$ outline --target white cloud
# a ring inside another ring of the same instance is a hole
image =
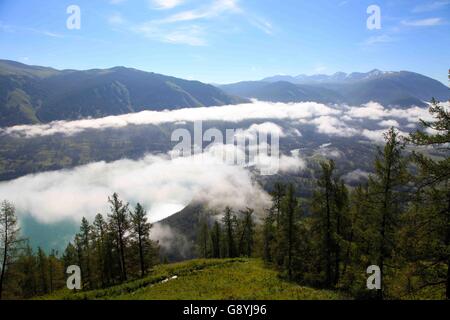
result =
[[[227,13],[238,13],[242,12],[240,8],[237,4],[238,0],[214,0],[210,5],[197,9],[183,11],[169,16],[169,17],[159,20],[153,22],[158,23],[166,23],[183,22],[203,19],[207,19],[214,18],[222,14]]]
[[[367,172],[360,169],[357,169],[348,173],[342,177],[343,180],[348,183],[353,182],[361,182],[359,181],[368,179],[370,174]]]
[[[427,18],[429,19],[413,20],[406,20],[402,21],[402,24],[405,26],[418,27],[427,27],[440,25],[444,22],[442,18]]]
[[[222,121],[238,122],[248,119],[285,119],[296,120],[303,119],[307,120],[316,117],[331,115],[338,115],[342,112],[326,105],[312,102],[300,103],[276,103],[255,101],[251,103],[236,105],[231,105],[216,107],[192,108],[174,110],[170,111],[147,111],[117,116],[112,116],[95,119],[88,119],[72,121],[56,121],[48,124],[36,125],[22,125],[0,129],[0,133],[20,135],[25,137],[42,136],[46,136],[61,133],[69,135],[75,134],[90,129],[120,128],[129,125],[138,125],[172,123],[183,121],[189,122],[202,120],[207,121],[217,120]]]
[[[107,197],[116,191],[121,198],[134,204],[139,202],[148,209],[150,220],[157,221],[178,211],[192,201],[202,201],[213,207],[221,208],[231,204],[237,208],[254,207],[260,211],[269,204],[269,197],[254,181],[250,172],[244,168],[225,164],[222,160],[211,153],[201,155],[172,159],[164,155],[150,155],[140,160],[121,160],[110,163],[99,162],[71,169],[25,176],[11,181],[0,183],[0,198],[12,201],[15,205],[20,216],[29,214],[42,223],[50,223],[66,220],[80,221],[83,215],[91,219],[99,212],[108,213]]]
[[[310,123],[315,124],[319,133],[327,134],[333,136],[348,137],[353,136],[357,134],[357,130],[346,125],[345,123],[334,117],[328,116],[321,116],[310,121]]]
[[[197,26],[192,26],[185,28],[179,28],[174,30],[167,33],[162,36],[162,41],[175,44],[184,44],[192,46],[206,46],[206,41],[204,38],[204,33],[202,28]]]
[[[334,105],[330,106],[314,102],[284,103],[263,102],[254,100],[250,103],[224,106],[158,111],[150,111],[93,119],[88,119],[72,121],[57,121],[46,124],[34,125],[21,125],[10,127],[0,128],[0,134],[5,134],[28,138],[39,136],[47,136],[58,134],[73,135],[88,130],[101,130],[111,128],[121,128],[131,125],[158,125],[166,123],[185,123],[197,121],[224,121],[237,123],[246,120],[290,120],[294,124],[285,130],[278,125],[270,121],[251,126],[244,134],[263,130],[280,133],[280,137],[287,136],[302,136],[295,124],[315,126],[317,132],[331,136],[347,137],[356,136],[362,136],[380,142],[380,130],[371,131],[366,126],[367,121],[378,121],[372,125],[401,127],[397,120],[404,120],[410,124],[417,123],[419,119],[432,120],[427,108],[413,107],[403,109],[391,108],[385,108],[378,103],[370,102],[361,106]],[[441,104],[448,107],[446,103]]]
[[[362,44],[366,46],[371,46],[382,43],[390,43],[395,41],[395,39],[389,35],[385,35],[387,34],[383,35],[372,36],[365,40]]]
[[[168,9],[172,9],[180,5],[185,1],[183,0],[150,0],[150,5],[151,3],[152,8],[158,9],[162,9],[164,10]]]
[[[131,31],[135,33],[139,34],[149,39],[156,40],[162,42],[170,43],[175,44],[181,44],[193,46],[205,46],[207,43],[205,37],[205,32],[203,27],[193,25],[189,26],[181,26],[173,28],[168,28],[154,23],[150,21],[142,24],[131,27]]]
[[[365,104],[360,107],[350,107],[348,111],[346,113],[349,117],[354,118],[360,118],[376,120],[380,119],[384,116],[386,112],[384,108],[381,104],[374,102],[370,102],[366,104]]]
[[[395,120],[389,119],[391,120],[384,120],[378,123],[379,126],[384,127],[394,127],[398,128],[400,126],[398,122]]]
[[[243,130],[243,131],[239,133],[247,137],[254,137],[257,133],[274,134],[278,135],[280,137],[284,137],[285,135],[283,128],[271,122],[264,122],[266,123],[258,124],[254,124],[250,126],[247,130]]]

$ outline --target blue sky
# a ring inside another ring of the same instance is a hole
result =
[[[450,0],[313,0],[98,0],[92,1],[70,0],[0,0],[0,58],[15,60],[29,64],[50,66],[61,69],[69,68],[78,69],[103,68],[121,65],[205,82],[222,83],[259,79],[276,74],[302,74],[366,71],[376,68],[383,70],[410,70],[430,76],[447,84],[447,74],[450,67]],[[66,27],[67,9],[69,5],[78,5],[81,11],[81,29],[71,31]],[[369,30],[366,26],[368,5],[378,5],[381,10],[381,29]]]

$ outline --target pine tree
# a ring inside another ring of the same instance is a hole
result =
[[[149,259],[151,259],[152,249],[153,244],[150,238],[150,231],[153,225],[147,221],[147,214],[143,207],[138,203],[133,213],[131,213],[131,236],[135,243],[137,244],[139,256],[140,273],[142,278],[146,273],[146,271],[149,266]]]
[[[116,246],[118,253],[120,270],[121,280],[126,282],[127,278],[127,272],[125,256],[126,245],[127,237],[127,233],[130,225],[129,221],[128,204],[124,204],[119,198],[118,194],[116,193],[107,199],[110,204],[110,209],[111,213],[108,215],[110,228],[114,235],[115,236]]]
[[[225,213],[223,219],[224,229],[224,233],[226,248],[226,255],[228,258],[232,258],[236,257],[235,233],[236,218],[233,214],[231,208],[228,207],[225,209]]]
[[[80,232],[81,250],[82,254],[81,258],[82,264],[82,268],[85,272],[85,276],[83,277],[86,281],[83,287],[92,289],[94,287],[92,270],[91,269],[91,227],[89,223],[85,217],[83,217],[80,228]]]
[[[331,286],[332,272],[332,214],[333,206],[334,186],[332,181],[332,177],[334,169],[334,163],[331,159],[328,163],[321,163],[322,171],[322,175],[318,182],[319,187],[324,188],[325,220],[325,235],[326,241],[325,245],[326,255],[326,282],[327,286]]]
[[[422,246],[417,245],[419,254],[417,258],[420,262],[426,255],[433,261],[427,266],[421,265],[430,272],[430,266],[437,268],[441,265],[445,265],[446,275],[436,279],[425,279],[423,286],[445,285],[446,298],[450,300],[450,155],[450,111],[433,98],[429,111],[434,120],[429,121],[421,120],[422,130],[418,130],[410,135],[409,142],[419,147],[425,147],[441,157],[432,158],[421,152],[413,152],[413,159],[420,169],[416,182],[417,189],[419,194],[416,199],[420,199],[416,217],[422,227],[420,231],[424,233],[421,239]],[[440,272],[431,272],[436,275]]]
[[[244,256],[251,257],[253,252],[254,238],[254,222],[252,216],[255,210],[248,208],[240,213],[243,216],[241,226],[241,233],[239,243],[239,255]]]
[[[291,281],[293,277],[293,264],[296,247],[296,237],[298,233],[297,223],[298,203],[297,199],[295,195],[295,190],[293,184],[289,184],[287,188],[286,194],[281,204],[281,212],[280,223],[281,237],[279,250],[283,257],[284,267],[288,274],[288,277]]]
[[[334,186],[334,192],[335,218],[336,222],[335,226],[334,239],[333,239],[335,247],[334,248],[335,261],[334,272],[334,285],[337,286],[339,282],[341,273],[340,264],[341,266],[342,243],[343,245],[345,231],[349,227],[347,218],[348,214],[349,206],[349,201],[348,190],[346,186],[342,180],[335,179]]]
[[[94,219],[92,227],[92,233],[95,251],[96,263],[96,272],[95,272],[98,276],[102,287],[104,287],[110,283],[111,274],[109,268],[109,263],[107,262],[106,245],[106,239],[107,225],[102,215],[101,214],[97,214]]]
[[[401,142],[395,129],[391,128],[385,135],[386,144],[383,150],[379,149],[375,162],[375,174],[370,176],[369,181],[369,198],[374,210],[372,211],[375,216],[374,220],[377,226],[376,238],[372,240],[378,245],[375,249],[376,263],[379,267],[381,272],[381,290],[378,291],[378,298],[383,299],[385,292],[385,286],[386,260],[390,258],[393,254],[396,232],[395,226],[397,225],[405,202],[405,186],[408,180],[408,174],[406,169],[407,161],[401,154],[405,144]]]
[[[0,280],[0,301],[2,298],[3,290],[7,277],[8,269],[14,261],[17,255],[18,246],[22,240],[19,237],[20,228],[18,228],[17,221],[15,214],[15,209],[13,205],[6,201],[2,201],[0,209],[0,257],[1,261]]]
[[[77,250],[75,246],[70,242],[69,242],[63,254],[62,259],[64,264],[64,268],[66,271],[69,266],[78,264],[78,259]]]

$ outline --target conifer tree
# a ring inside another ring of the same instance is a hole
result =
[[[82,254],[81,256],[82,268],[85,272],[83,279],[85,283],[84,287],[93,289],[93,276],[91,268],[91,226],[88,221],[85,217],[83,217],[80,228],[80,234],[79,232],[80,238],[81,250]]]
[[[375,227],[377,231],[374,239],[372,239],[376,246],[374,250],[376,262],[380,269],[381,273],[381,290],[378,291],[378,298],[381,299],[385,296],[385,287],[386,261],[393,255],[396,234],[396,230],[401,212],[404,208],[405,200],[405,186],[408,180],[408,174],[406,169],[407,161],[402,155],[404,147],[404,143],[400,141],[397,131],[392,127],[385,135],[386,144],[383,150],[379,149],[375,161],[375,174],[370,176],[369,181],[369,198],[373,209]]]
[[[135,243],[137,244],[139,256],[140,273],[142,278],[146,273],[146,271],[149,266],[149,259],[151,259],[152,249],[153,244],[150,238],[150,231],[153,225],[147,221],[147,214],[143,207],[138,203],[135,208],[131,215],[131,236]]]
[[[284,257],[284,267],[287,271],[288,277],[291,280],[293,277],[293,263],[296,246],[296,237],[298,233],[297,224],[298,203],[297,199],[295,195],[295,190],[293,184],[289,184],[287,188],[286,194],[282,201],[281,208],[280,226],[281,234],[281,238],[279,250],[281,249],[281,251]]]
[[[125,254],[127,238],[127,233],[130,224],[129,219],[128,204],[124,204],[122,200],[120,200],[118,194],[114,193],[111,197],[107,198],[110,205],[110,214],[108,215],[110,228],[114,235],[118,254],[120,270],[120,276],[122,281],[127,281],[127,269],[126,265]]]
[[[252,217],[254,210],[250,208],[248,208],[240,213],[243,215],[241,226],[241,233],[239,243],[239,254],[244,256],[251,257],[253,252],[254,238],[254,222]]]
[[[446,273],[436,279],[429,279],[425,277],[422,287],[439,285],[444,284],[446,298],[450,300],[450,110],[433,99],[430,106],[429,111],[433,119],[429,121],[421,120],[422,128],[410,135],[409,142],[425,150],[412,153],[414,162],[418,166],[420,171],[415,181],[419,195],[417,195],[418,204],[416,218],[422,227],[420,231],[422,236],[417,246],[417,259],[419,263],[427,256],[432,262],[427,265],[421,264],[422,273],[440,274],[437,270],[441,265],[445,266]],[[431,150],[437,157],[432,157],[427,155]]]
[[[0,268],[0,301],[2,298],[3,290],[7,277],[8,269],[14,261],[17,255],[18,246],[22,240],[19,237],[20,230],[17,223],[17,219],[15,215],[15,208],[9,201],[3,201],[0,206]]]
[[[94,219],[92,227],[92,231],[95,251],[96,255],[96,273],[100,280],[101,286],[104,287],[109,284],[110,280],[109,262],[107,261],[106,244],[106,240],[107,225],[102,215],[101,214],[97,214]]]
[[[226,255],[228,258],[232,258],[236,257],[235,231],[236,219],[236,218],[233,214],[231,208],[227,207],[226,207],[223,219],[224,229],[224,233],[226,248]]]

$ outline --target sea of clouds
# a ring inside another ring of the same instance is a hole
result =
[[[267,119],[296,121],[300,124],[307,124],[314,125],[319,133],[345,137],[359,136],[376,141],[381,141],[383,138],[382,134],[388,126],[399,125],[399,121],[406,123],[405,127],[415,127],[419,119],[431,119],[427,108],[414,107],[406,108],[386,108],[376,102],[372,102],[359,106],[337,105],[328,105],[312,102],[288,103],[275,103],[254,100],[250,103],[215,107],[194,108],[160,111],[148,111],[101,118],[70,121],[55,121],[47,124],[33,125],[21,125],[10,127],[0,128],[0,134],[13,135],[23,137],[47,136],[57,134],[73,135],[90,129],[99,130],[111,128],[121,128],[131,125],[155,125],[167,123],[178,123],[198,121],[217,121],[238,122],[251,119],[258,120]],[[378,121],[379,130],[370,130],[361,125],[362,120]]]
[[[98,213],[108,213],[107,197],[115,192],[132,204],[139,202],[147,208],[151,221],[158,221],[180,210],[193,201],[202,201],[218,208],[231,204],[238,208],[249,206],[262,210],[270,206],[270,197],[255,181],[253,171],[248,169],[258,165],[250,163],[245,166],[237,166],[226,163],[218,150],[229,152],[242,152],[242,150],[230,150],[231,146],[218,145],[207,150],[204,154],[187,157],[173,158],[170,154],[148,155],[139,160],[121,160],[109,163],[97,162],[67,170],[39,173],[0,183],[0,199],[7,199],[15,204],[19,215],[30,215],[42,223],[50,223],[70,219],[78,222],[84,216],[91,219]],[[276,103],[255,101],[251,103],[216,107],[183,109],[168,111],[151,111],[94,119],[71,121],[56,121],[48,124],[12,126],[0,129],[0,134],[12,135],[25,138],[58,134],[73,135],[88,130],[100,130],[108,128],[121,128],[131,125],[152,125],[198,121],[217,121],[238,122],[253,119],[266,122],[252,125],[239,133],[249,135],[258,132],[275,133],[282,137],[287,134],[287,130],[269,120],[288,120],[292,123],[313,125],[318,133],[342,137],[361,137],[377,142],[382,140],[387,127],[402,124],[402,128],[414,128],[419,119],[431,119],[427,108],[412,107],[404,109],[386,108],[377,103],[371,102],[361,106],[327,105],[312,102],[298,103]],[[281,155],[280,170],[284,172],[294,172],[305,168],[305,161],[295,152],[289,155]],[[370,130],[364,127],[365,121],[375,122],[379,128]],[[347,180],[356,179],[366,173],[354,172]],[[334,150],[334,156],[338,157],[339,150]],[[301,132],[296,130],[295,135],[301,136]],[[327,148],[323,148],[317,152],[325,152]]]
[[[78,222],[84,217],[91,219],[98,213],[109,213],[107,199],[113,192],[117,192],[119,196],[132,204],[140,203],[147,209],[150,220],[156,222],[180,210],[193,201],[197,201],[208,204],[212,209],[223,210],[224,206],[231,205],[237,209],[243,209],[248,206],[256,209],[260,212],[270,207],[270,197],[255,181],[253,174],[247,167],[256,167],[257,163],[249,163],[246,167],[229,164],[223,155],[228,152],[242,152],[242,150],[231,150],[230,146],[216,145],[202,154],[173,158],[169,155],[148,155],[139,160],[121,160],[108,163],[104,162],[97,162],[71,169],[27,175],[13,180],[0,183],[0,199],[7,199],[13,202],[19,215],[29,214],[41,223],[51,223],[69,219]],[[280,160],[280,172],[294,172],[305,168],[305,162],[297,155],[283,155]]]

